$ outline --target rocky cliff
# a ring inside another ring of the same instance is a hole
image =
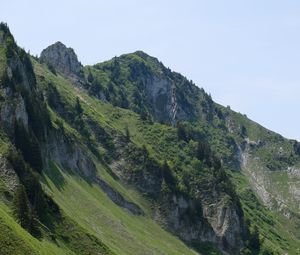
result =
[[[60,42],[56,42],[48,47],[42,51],[40,56],[40,60],[48,65],[50,69],[55,71],[59,73],[65,77],[74,79],[77,83],[78,82],[82,81],[83,75],[82,68],[83,68],[81,64],[78,60],[77,56],[72,48],[67,48],[64,44]]]

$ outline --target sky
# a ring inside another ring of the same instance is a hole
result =
[[[0,0],[0,20],[7,22],[18,44],[34,55],[39,55],[42,50],[52,43],[59,41],[74,49],[83,64],[94,64],[122,54],[142,50],[158,59],[173,70],[181,73],[211,94],[215,101],[236,111],[243,113],[253,120],[272,130],[277,132],[288,138],[300,140],[300,0],[205,0],[85,0]]]

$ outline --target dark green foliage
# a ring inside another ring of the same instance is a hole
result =
[[[22,184],[17,187],[17,188],[14,195],[13,204],[13,212],[17,220],[21,226],[34,236],[37,237],[41,237],[40,225],[37,219],[37,217],[35,213],[31,208],[24,186]]]
[[[55,75],[57,75],[56,71],[54,67],[51,63],[47,62],[47,66],[50,71]]]
[[[211,150],[211,149],[208,143],[204,141],[200,140],[201,141],[198,141],[197,151],[196,153],[196,157],[200,160],[205,160],[209,161],[210,158],[212,153]]]
[[[130,134],[128,126],[126,126],[125,129],[125,138],[127,143],[130,142]]]
[[[87,78],[88,82],[91,83],[94,81],[94,78],[90,70],[89,71]]]
[[[294,141],[293,147],[295,152],[299,157],[300,155],[300,143],[296,141]]]
[[[260,246],[259,231],[257,226],[256,225],[251,229],[249,239],[249,248],[251,248],[251,249],[259,251],[260,250]]]
[[[175,187],[177,182],[175,177],[174,177],[173,173],[168,164],[166,160],[165,160],[162,167],[162,171],[163,177],[168,186],[173,188]]]
[[[21,226],[25,229],[29,231],[30,227],[30,217],[31,219],[30,212],[30,207],[29,203],[25,189],[23,185],[19,185],[16,190],[14,195],[13,204],[13,208],[14,214],[18,221]]]
[[[6,54],[7,58],[12,58],[15,54],[15,43],[13,37],[11,35],[7,35],[6,42]]]
[[[152,100],[147,87],[151,85],[151,82],[155,82],[156,78],[165,80],[174,84],[176,91],[176,97],[179,105],[183,106],[184,110],[192,120],[197,120],[196,115],[198,114],[193,106],[193,102],[199,106],[199,102],[204,101],[207,107],[202,109],[201,116],[205,117],[213,114],[213,110],[212,99],[203,90],[199,91],[193,84],[180,74],[173,72],[168,68],[164,67],[163,64],[156,59],[140,51],[131,54],[123,55],[106,62],[90,67],[86,68],[86,76],[92,73],[95,80],[100,81],[103,88],[105,99],[113,105],[124,108],[128,108],[139,114],[142,120],[152,122],[152,120],[167,124],[171,124],[171,116],[162,117],[160,113],[157,113],[157,108],[163,114],[169,115],[165,113],[168,94],[161,93],[159,100]],[[97,96],[97,93],[90,93]]]
[[[134,81],[138,78],[136,77],[147,77],[149,74],[149,70],[144,62],[130,62],[129,65],[130,69],[130,73],[129,77],[128,77],[130,81]]]
[[[7,23],[3,22],[0,22],[0,30],[4,32],[5,34],[10,33],[9,27],[8,27]]]
[[[257,225],[252,226],[248,218],[246,221],[245,219],[245,229],[246,231],[244,239],[246,240],[246,245],[242,252],[243,255],[249,255],[268,254],[273,254],[272,252],[266,249],[264,249],[262,253],[261,248],[262,243],[259,237],[259,231]]]
[[[37,177],[29,166],[30,165],[26,164],[21,154],[11,149],[7,157],[12,166],[16,172],[19,178],[22,185],[24,185],[28,198],[32,207],[36,212],[40,220],[45,224],[47,223],[48,214],[47,212],[49,208],[48,207],[46,196],[45,196],[41,186]]]
[[[17,148],[18,149],[22,152],[24,159],[31,165],[33,169],[37,170],[40,173],[43,167],[43,163],[40,149],[39,144],[35,136],[34,135],[29,133],[31,131],[27,131],[24,126],[22,122],[16,121],[15,124],[15,144]]]
[[[80,103],[78,96],[76,99],[75,110],[77,114],[82,115],[83,111],[83,110]]]
[[[150,158],[149,152],[145,145],[141,146],[143,147],[138,147],[132,143],[129,143],[129,144],[126,149],[126,158],[130,164],[130,168],[135,172],[141,172],[145,170],[155,169],[161,174],[157,177],[161,178],[162,177],[162,173],[160,165],[156,160],[151,157]]]
[[[55,236],[59,239],[64,241],[65,245],[76,254],[85,255],[112,255],[114,254],[107,245],[106,245],[100,240],[93,235],[88,233],[78,225],[66,216],[60,216],[57,221],[55,232]]]
[[[60,112],[59,109],[63,107],[63,103],[61,101],[60,95],[57,89],[52,83],[48,83],[47,89],[46,92],[47,101],[50,107]]]
[[[98,80],[94,79],[91,81],[90,92],[93,95],[99,96],[100,92],[103,91],[103,88],[101,84]]]
[[[119,91],[119,97],[118,106],[126,109],[127,108],[129,107],[129,103],[127,97],[127,96],[124,90],[121,88]]]
[[[20,59],[23,64],[26,74],[26,76],[29,81],[31,85],[31,86],[36,87],[36,77],[35,77],[33,68],[31,60],[29,56],[25,51],[26,50],[18,48],[18,55]]]
[[[33,210],[31,210],[30,224],[30,228],[29,232],[35,237],[38,238],[42,237],[42,235],[40,227],[40,223],[38,219],[38,216],[37,216],[35,211]]]
[[[202,254],[206,255],[222,255],[222,253],[215,247],[213,243],[207,242],[192,241],[191,246]]]
[[[244,126],[242,126],[241,129],[241,136],[243,137],[247,137],[248,136],[246,127]]]
[[[120,76],[121,72],[121,69],[120,64],[117,58],[118,57],[115,57],[112,62],[111,71],[111,77],[112,81],[115,81],[113,82],[118,83],[119,81]]]
[[[184,126],[179,122],[177,124],[177,132],[178,140],[184,140],[184,141],[188,142],[188,135]]]

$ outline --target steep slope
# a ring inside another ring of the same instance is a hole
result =
[[[32,236],[28,239],[21,235],[23,246],[16,241],[12,250],[6,240],[1,238],[1,246],[7,254],[15,254],[22,251],[25,246],[32,247],[31,242],[37,243],[47,241],[51,249],[44,248],[40,245],[40,249],[32,248],[30,252],[35,253],[47,254],[60,253],[59,249],[53,246],[60,246],[62,253],[89,254],[112,254],[114,250],[118,254],[149,254],[155,252],[165,254],[193,254],[194,252],[177,239],[165,231],[146,215],[137,204],[132,202],[124,188],[122,192],[118,190],[121,186],[110,177],[111,186],[98,173],[99,169],[107,169],[105,162],[95,156],[99,156],[93,143],[82,129],[75,130],[68,122],[77,128],[82,124],[83,118],[77,116],[82,110],[78,103],[74,108],[68,100],[64,101],[64,105],[71,108],[72,112],[64,111],[66,121],[58,117],[56,112],[47,107],[41,92],[46,93],[42,90],[44,82],[48,86],[51,79],[46,79],[41,76],[37,87],[35,78],[30,61],[26,53],[16,46],[5,24],[1,24],[1,35],[4,35],[2,45],[6,59],[0,64],[4,71],[2,76],[1,91],[3,99],[1,105],[1,126],[3,130],[3,147],[7,147],[1,156],[1,179],[3,183],[3,194],[6,194],[2,203],[8,203],[10,217],[14,214],[9,209],[19,209],[10,198],[18,196],[17,187],[24,186],[29,200],[26,205],[30,215],[37,214],[35,230],[38,234],[31,229],[19,222]],[[18,236],[18,230],[12,226],[13,220],[7,221],[5,213],[0,215],[4,220],[4,228],[12,228],[12,235]],[[99,132],[103,131],[104,145],[110,147],[112,141],[107,137],[104,129],[99,126]],[[50,196],[56,194],[55,188],[59,188],[60,197],[54,197],[60,207],[54,202]],[[76,210],[74,199],[80,201],[80,205],[90,201],[86,207],[80,206]],[[69,179],[62,177],[57,169],[63,169],[64,174],[72,174]],[[38,178],[42,178],[43,191],[37,182]],[[110,248],[103,244],[102,240],[108,241]],[[70,186],[70,198],[66,192]],[[69,96],[74,97],[74,89]],[[80,216],[73,211],[81,212]],[[90,184],[96,187],[90,189]],[[150,204],[143,198],[144,203]],[[145,215],[142,219],[138,215]],[[61,80],[65,83],[70,84],[65,80]],[[21,152],[16,152],[17,147]]]
[[[0,213],[1,219],[1,230],[10,235],[1,238],[1,248],[5,254],[20,254],[24,249],[36,254],[51,254],[55,252],[63,254],[77,252],[84,254],[112,254],[108,247],[86,231],[62,212],[54,202],[43,190],[39,182],[39,175],[44,167],[44,159],[43,148],[50,135],[55,135],[55,130],[51,124],[51,120],[46,106],[42,100],[42,96],[37,89],[35,77],[29,56],[21,49],[17,47],[11,34],[6,24],[0,24],[1,74],[1,103],[0,112],[1,134],[1,209]],[[13,214],[20,227],[12,218]],[[27,235],[23,232],[27,230]]]
[[[243,169],[247,174],[251,174],[251,183],[264,203],[270,208],[275,207],[281,210],[288,210],[287,207],[291,207],[292,211],[299,212],[299,172],[298,168],[299,158],[299,144],[295,141],[290,141],[262,127],[243,116],[214,103],[209,95],[179,74],[171,71],[156,59],[142,52],[134,53],[120,56],[109,61],[92,66],[85,67],[86,78],[90,84],[89,89],[90,94],[124,108],[129,108],[140,114],[142,118],[173,124],[183,121],[201,122],[193,126],[209,123],[209,130],[215,130],[228,140],[231,135],[233,141],[225,143],[219,154],[225,163],[230,163],[230,168]],[[229,146],[231,155],[224,155]],[[284,183],[275,180],[279,178],[285,179]],[[215,139],[212,143],[221,143]],[[272,189],[271,185],[277,185],[277,187]],[[255,172],[260,176],[254,177]],[[209,139],[214,140],[212,135]],[[261,178],[266,180],[257,180]]]
[[[110,102],[114,105],[131,109],[140,114],[143,119],[150,119],[164,123],[170,123],[175,125],[177,121],[184,120],[195,120],[199,118],[209,120],[211,116],[211,111],[212,99],[203,90],[199,90],[194,84],[181,75],[172,71],[166,67],[155,58],[151,57],[143,52],[139,51],[132,54],[128,54],[117,57],[109,61],[92,66],[88,66],[84,68],[87,80],[90,84],[89,90],[91,94]]]
[[[243,215],[238,200],[224,171],[219,165],[217,158],[212,157],[202,166],[203,170],[202,174],[196,177],[194,186],[182,177],[187,174],[186,178],[193,178],[195,174],[194,166],[187,162],[185,166],[178,162],[176,176],[169,167],[167,162],[157,163],[157,156],[152,157],[147,148],[123,136],[126,127],[107,127],[112,136],[99,134],[103,123],[99,122],[105,116],[104,120],[111,126],[114,120],[110,120],[106,113],[102,115],[99,101],[94,99],[92,103],[90,97],[83,97],[84,91],[77,91],[83,113],[84,125],[80,127],[85,134],[89,133],[90,137],[95,138],[96,145],[100,143],[108,155],[105,160],[111,167],[115,174],[124,182],[135,186],[139,191],[144,193],[160,207],[154,213],[165,221],[168,229],[177,234],[187,242],[209,241],[217,244],[223,251],[237,252],[242,246],[244,231]],[[60,88],[54,94],[51,86],[60,82],[57,80],[44,85],[49,92],[48,96],[49,104],[70,125],[76,129],[76,123],[66,113],[67,108],[77,104],[75,98],[72,85],[67,88],[67,93],[59,92]],[[174,136],[174,143],[176,150],[180,150],[175,128],[170,128],[169,132]],[[214,195],[212,196],[206,192],[202,194],[199,190],[214,190]],[[188,162],[192,148],[183,155]],[[146,124],[136,116],[137,126]],[[114,139],[114,147],[109,146],[107,139]],[[62,102],[69,101],[71,106],[62,106]],[[211,182],[200,184],[206,179],[211,179]],[[117,114],[126,116],[128,111]],[[71,96],[73,93],[73,100],[63,95]],[[90,111],[83,108],[86,103]],[[47,80],[52,78],[45,78],[45,74],[40,77]],[[171,157],[172,161],[177,159]],[[188,168],[185,172],[183,168]],[[216,202],[213,206],[212,201]]]
[[[281,136],[264,128],[242,115],[214,103],[204,91],[195,87],[183,77],[170,71],[155,59],[141,52],[131,53],[94,66],[85,67],[86,78],[90,83],[89,93],[103,100],[109,101],[114,105],[132,109],[140,114],[141,118],[150,121],[159,119],[160,108],[168,112],[172,105],[169,100],[162,100],[162,106],[156,103],[163,93],[164,98],[180,97],[180,93],[184,94],[184,98],[188,98],[187,102],[193,102],[194,110],[188,115],[178,116],[177,120],[188,120],[193,122],[187,124],[188,134],[191,129],[191,125],[198,135],[207,140],[224,163],[224,167],[230,170],[237,170],[246,175],[247,183],[258,196],[261,202],[274,212],[274,217],[279,219],[279,224],[287,224],[291,234],[291,245],[282,244],[283,249],[288,249],[292,246],[297,247],[299,238],[297,228],[299,224],[299,180],[297,174],[297,167],[299,163],[298,145],[296,141],[285,139]],[[177,87],[176,94],[170,90],[160,90],[160,93],[156,93],[156,102],[148,88],[152,86],[153,91],[158,91],[155,77],[161,75],[168,81],[172,80],[173,87]],[[172,123],[170,110],[163,122]],[[177,99],[179,108],[184,108],[186,104]],[[278,211],[284,214],[286,218],[276,214]],[[186,90],[178,88],[184,83]],[[179,125],[178,131],[183,131],[182,125]],[[233,177],[242,178],[234,172]],[[280,232],[281,237],[287,235]],[[162,144],[155,144],[156,148]],[[291,220],[291,225],[287,223]],[[132,89],[131,85],[136,86]],[[135,107],[136,102],[139,106]]]
[[[29,58],[27,54],[16,46],[7,26],[0,24],[0,66],[1,88],[0,119],[1,127],[0,142],[0,227],[4,230],[10,229],[8,236],[0,239],[0,245],[7,254],[19,254],[22,249],[34,254],[259,254],[297,254],[300,244],[297,199],[298,182],[293,177],[281,177],[296,175],[299,162],[298,143],[283,138],[279,135],[267,130],[243,116],[213,102],[210,96],[179,74],[171,71],[156,59],[140,51],[124,55],[94,66],[82,67],[73,50],[58,42],[42,52],[40,59]],[[16,200],[20,184],[25,187],[32,227],[28,228],[15,216]],[[287,185],[294,185],[287,193]],[[8,245],[14,239],[14,246]]]

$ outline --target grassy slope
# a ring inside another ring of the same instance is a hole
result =
[[[133,216],[117,206],[96,186],[92,186],[80,179],[65,172],[54,166],[52,170],[56,172],[58,176],[62,176],[64,180],[64,186],[58,186],[56,176],[46,174],[44,177],[45,189],[54,196],[54,198],[67,215],[73,219],[88,232],[98,237],[108,245],[118,254],[153,254],[153,250],[157,254],[193,254],[194,252],[188,248],[179,240],[165,231],[150,219],[150,203],[132,188],[121,185],[112,178],[106,170],[106,166],[98,163],[97,168],[103,178],[128,199],[138,203],[146,212],[146,216]],[[137,144],[147,144],[147,148],[159,159],[163,159],[167,154],[170,159],[178,153],[175,143],[176,137],[176,130],[168,126],[157,124],[152,125],[142,122],[137,114],[130,111],[111,106],[91,97],[80,91],[75,90],[73,86],[60,77],[56,77],[35,62],[36,71],[55,83],[66,101],[74,103],[76,96],[80,97],[82,105],[85,111],[102,125],[121,133],[125,133],[125,126],[129,127],[132,140]],[[285,250],[291,250],[290,254],[300,254],[296,252],[300,242],[290,233],[297,232],[294,225],[288,223],[285,218],[270,212],[259,205],[256,199],[250,198],[245,195],[249,186],[245,177],[241,174],[233,174],[233,178],[238,187],[238,192],[242,199],[242,203],[247,216],[259,225],[266,244],[275,247],[281,246]],[[1,245],[8,254],[15,254],[19,251],[25,251],[29,254],[72,254],[66,247],[59,248],[47,240],[39,241],[34,238],[16,224],[12,217],[9,209],[4,203],[0,201],[0,233],[8,233],[0,237]],[[250,130],[249,137],[253,140],[257,139],[258,132],[266,138],[269,134],[253,124],[246,128]],[[69,127],[65,125],[71,133],[77,133]],[[290,145],[284,142],[284,146],[290,150]],[[240,121],[245,122],[245,118],[239,115]],[[9,245],[10,240],[14,240],[14,246]],[[2,143],[2,148],[6,148],[6,143]],[[281,253],[282,249],[277,248]]]
[[[238,172],[232,172],[232,177],[237,187],[237,191],[241,199],[242,204],[244,212],[246,217],[259,227],[260,233],[264,240],[265,245],[272,248],[280,254],[288,251],[290,255],[291,254],[300,254],[300,243],[298,228],[294,223],[290,221],[281,214],[274,212],[272,212],[265,208],[260,201],[256,196],[250,189],[250,185],[246,177],[242,173]]]
[[[262,201],[252,192],[251,188],[253,185],[253,176],[260,176],[259,180],[264,180],[262,185],[273,197],[282,198],[288,202],[288,208],[293,212],[299,212],[299,208],[295,204],[295,200],[290,201],[291,196],[288,190],[291,184],[299,185],[299,179],[289,177],[286,171],[287,167],[293,165],[299,165],[299,158],[295,153],[293,147],[294,141],[289,140],[276,133],[271,131],[248,119],[245,115],[231,111],[227,108],[221,107],[224,113],[229,115],[235,125],[231,126],[233,130],[232,135],[237,142],[243,142],[242,137],[237,135],[243,126],[248,131],[246,135],[250,140],[259,144],[259,141],[264,141],[261,145],[255,146],[249,150],[250,156],[247,160],[247,167],[243,168],[242,172],[229,171],[233,181],[237,187],[237,191],[240,197],[245,214],[248,219],[259,227],[261,235],[265,241],[265,246],[270,246],[280,254],[287,251],[291,254],[300,254],[299,220],[288,219],[275,210],[272,212],[264,207]],[[265,166],[273,167],[275,170],[271,171]],[[223,139],[219,137],[218,140]],[[210,136],[214,139],[214,136]],[[211,142],[216,143],[216,141]]]
[[[192,254],[194,253],[190,250],[177,239],[165,231],[151,220],[149,216],[133,216],[128,212],[114,204],[102,191],[98,186],[89,184],[78,177],[67,174],[57,167],[53,167],[52,171],[58,171],[58,173],[64,180],[64,184],[61,188],[56,184],[56,180],[52,178],[52,181],[46,174],[45,179],[51,193],[60,206],[71,218],[75,219],[79,224],[106,243],[117,254],[152,254],[153,252],[156,254]]]
[[[25,254],[40,255],[49,255],[56,254],[61,255],[73,255],[74,253],[67,248],[62,242],[58,240],[54,243],[46,238],[41,240],[36,239],[32,236],[20,226],[12,215],[11,207],[11,199],[7,199],[8,190],[4,182],[0,178],[0,254],[11,255]],[[6,137],[2,134],[0,129],[0,155],[6,154],[10,146],[10,143]]]
[[[107,220],[103,220],[107,225],[102,225],[102,229],[93,231],[108,243],[114,246],[115,250],[119,252],[119,247],[126,247],[132,252],[127,240],[133,240],[129,236],[133,233],[138,236],[143,237],[147,237],[146,233],[142,234],[141,230],[139,226],[143,226],[147,221],[153,224],[150,219],[139,218],[135,219],[134,223],[130,222],[131,218],[121,209],[117,207],[107,199],[105,195],[95,187],[91,187],[79,180],[75,180],[70,176],[65,176],[68,184],[66,190],[62,190],[62,194],[52,186],[52,191],[61,205],[69,208],[65,208],[66,211],[80,211],[80,215],[75,216],[81,219],[81,224],[90,229],[90,223],[101,222],[101,216]],[[126,125],[130,131],[131,139],[138,144],[147,144],[147,148],[159,159],[164,159],[166,157],[172,159],[178,152],[176,142],[176,130],[169,126],[158,124],[151,125],[141,121],[138,115],[130,111],[111,106],[89,96],[83,92],[77,90],[70,84],[60,77],[55,77],[44,69],[40,65],[36,64],[36,69],[38,73],[42,74],[59,86],[60,94],[65,95],[65,99],[74,102],[76,95],[80,97],[84,111],[102,124],[120,132],[124,133]],[[296,250],[299,245],[299,241],[290,232],[295,232],[295,227],[288,223],[286,219],[269,211],[260,205],[257,199],[249,198],[245,196],[245,191],[250,186],[243,174],[233,174],[233,180],[237,185],[244,209],[247,216],[261,227],[261,233],[265,240],[265,246],[271,246],[279,252],[286,250],[290,250],[291,254],[297,254]],[[88,202],[84,214],[78,208],[74,210],[72,203],[66,199],[64,192],[69,192],[69,196],[78,185],[86,195],[86,198],[75,198],[81,201],[92,198],[89,194],[95,195],[107,203],[101,209],[97,202],[93,202],[93,209]],[[103,166],[99,166],[99,170],[104,179],[124,195],[142,206],[145,211],[150,205],[133,190],[129,187],[125,190],[123,186],[113,180]],[[233,117],[238,119],[246,126],[249,131],[249,137],[253,140],[258,139],[256,134],[270,139],[274,137],[274,134],[267,131],[261,127],[249,122],[244,116],[238,114]],[[120,240],[121,246],[119,246],[119,242],[113,243],[114,233],[124,230],[123,225],[106,223],[115,217],[124,220],[124,224],[129,233],[124,241]],[[290,149],[290,144],[283,140],[283,145]],[[154,240],[149,240],[148,246],[157,242]],[[101,211],[101,215],[94,214],[95,210]],[[210,130],[213,136],[219,135],[221,140],[223,135],[215,134]],[[109,213],[105,212],[108,208],[113,208]],[[139,245],[140,240],[135,240],[136,245]],[[224,150],[221,146],[220,150]],[[142,245],[147,245],[147,242]]]
[[[128,212],[114,204],[98,186],[91,185],[75,176],[67,173],[63,171],[53,164],[51,174],[45,173],[44,180],[45,188],[54,198],[66,214],[74,220],[87,231],[104,241],[116,254],[196,254],[177,238],[166,231],[154,222],[150,217],[150,203],[130,187],[125,187],[113,179],[107,172],[105,166],[98,162],[97,167],[102,178],[128,199],[140,205],[146,213],[146,216],[134,216]],[[85,113],[105,126],[118,132],[125,132],[123,124],[115,121],[117,117],[125,115],[134,122],[138,121],[138,116],[130,111],[112,107],[111,105],[103,103],[91,98],[83,92],[77,90],[70,84],[60,77],[52,75],[39,64],[35,63],[35,69],[38,74],[44,76],[49,81],[56,85],[65,102],[70,102],[74,103],[77,95],[81,99],[81,103]],[[69,132],[76,133],[66,122],[64,126]],[[58,184],[59,180],[63,180],[63,185]],[[135,139],[140,142],[140,138]]]
[[[21,255],[25,254],[40,255],[48,255],[56,254],[60,255],[67,254],[73,254],[69,250],[65,248],[59,247],[49,241],[45,240],[40,241],[34,238],[18,224],[15,221],[11,216],[11,213],[9,209],[4,203],[0,201],[0,254],[11,255]]]

